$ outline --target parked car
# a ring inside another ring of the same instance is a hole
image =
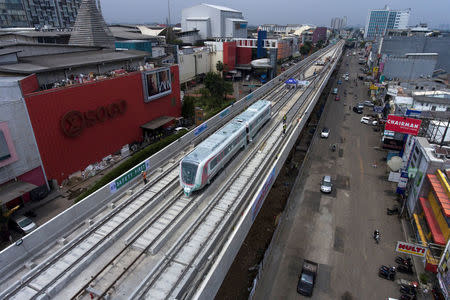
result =
[[[331,176],[327,175],[325,176],[323,176],[320,187],[320,191],[324,193],[331,193],[332,189],[332,187]]]
[[[332,94],[337,94],[338,92],[338,88],[337,87],[333,89]]]
[[[373,107],[374,106],[373,102],[369,100],[366,100],[363,102],[364,106]]]
[[[343,78],[345,79],[343,80],[348,81],[349,79],[349,77],[347,76]]]
[[[313,291],[316,279],[318,267],[318,264],[314,262],[305,259],[302,266],[302,270],[300,275],[297,287],[297,292],[303,295],[308,296],[312,296]]]
[[[321,132],[321,138],[327,138],[329,137],[330,129],[326,127],[324,127]]]
[[[338,95],[335,96],[335,101],[339,101],[340,100],[340,96]]]
[[[363,116],[361,119],[361,123],[373,125],[377,125],[378,123],[378,121],[366,116]]]
[[[363,109],[359,108],[358,106],[354,106],[353,109],[354,112],[360,114],[364,113],[363,112]]]
[[[364,109],[364,103],[362,102],[358,103],[357,102],[357,107],[361,109]]]
[[[337,82],[338,85],[342,84],[342,81],[339,79]]]
[[[14,229],[24,234],[27,234],[33,231],[37,227],[35,223],[29,218],[25,216],[21,215],[20,216],[16,216],[11,218],[10,221],[13,228]]]

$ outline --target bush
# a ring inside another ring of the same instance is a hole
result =
[[[419,278],[421,282],[421,283],[426,284],[429,282],[429,275],[426,273],[421,273],[419,276]]]
[[[178,133],[167,137],[149,146],[134,154],[128,159],[116,167],[111,171],[104,176],[90,188],[82,193],[76,198],[74,202],[76,203],[81,200],[93,193],[116,178],[127,172],[131,169],[145,160],[151,156],[176,140],[181,137],[189,131],[183,130]]]

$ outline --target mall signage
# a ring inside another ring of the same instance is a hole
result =
[[[400,116],[390,115],[389,115],[385,126],[385,130],[387,130],[408,134],[413,135],[417,135],[422,121],[418,119],[408,118]]]
[[[423,246],[399,241],[397,243],[396,251],[402,253],[409,254],[421,257],[425,257],[426,256],[427,248]]]
[[[144,92],[144,102],[149,102],[156,99],[163,97],[163,96],[171,94],[172,90],[171,89],[171,74],[169,68],[159,68],[153,70],[142,72],[142,76]]]
[[[83,132],[85,128],[93,126],[98,123],[102,123],[110,119],[113,119],[125,113],[127,106],[127,102],[124,100],[120,100],[104,106],[99,106],[95,109],[82,112],[75,110],[70,111],[63,115],[60,122],[61,128],[64,134],[69,137],[77,137]]]

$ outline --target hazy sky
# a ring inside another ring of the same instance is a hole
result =
[[[361,0],[312,0],[308,1],[290,0],[233,0],[225,1],[221,0],[207,1],[179,0],[170,0],[171,23],[175,24],[181,21],[181,9],[203,3],[222,5],[242,11],[244,16],[248,21],[250,25],[257,25],[267,23],[288,24],[307,23],[330,26],[330,21],[332,17],[347,15],[350,25],[360,24],[364,26],[369,9],[383,8],[386,3],[392,9],[402,9],[411,8],[409,25],[414,25],[420,22],[425,22],[433,26],[450,23],[450,0],[394,0],[381,2],[375,6],[375,1]],[[167,0],[101,0],[103,14],[107,22],[122,22],[133,23],[154,22],[165,23],[168,13]]]

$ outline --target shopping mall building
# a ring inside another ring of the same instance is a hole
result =
[[[22,51],[18,53],[13,46],[0,49],[0,171],[0,197],[2,204],[9,207],[36,199],[52,184],[60,184],[72,174],[78,172],[112,154],[119,153],[124,146],[143,139],[157,130],[171,125],[181,114],[180,88],[178,66],[173,64],[149,64],[147,58],[148,53],[136,50],[120,51],[90,47],[72,46],[66,45],[40,46],[36,45],[27,47],[21,44]]]

